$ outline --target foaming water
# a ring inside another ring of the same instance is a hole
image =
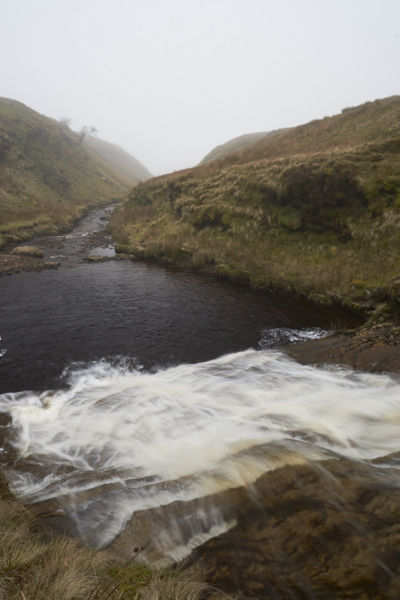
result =
[[[6,349],[3,348],[3,350],[0,346],[0,358],[4,356],[6,352]],[[0,343],[1,341],[1,335],[0,337]]]
[[[0,395],[0,410],[12,416],[12,443],[18,453],[7,471],[15,491],[29,503],[55,500],[74,521],[78,531],[92,543],[102,546],[111,542],[125,526],[134,513],[182,501],[186,502],[240,486],[249,486],[264,473],[289,464],[297,465],[329,458],[368,461],[400,451],[400,381],[387,376],[356,373],[339,369],[330,370],[301,366],[274,350],[247,350],[206,362],[169,368],[150,373],[129,363],[112,364],[102,361],[68,371],[68,389],[44,393],[23,392]],[[207,526],[195,529],[188,548],[192,547],[195,539],[203,540],[230,525],[223,516],[211,511]],[[380,468],[394,464],[390,457],[379,462]],[[182,556],[182,543],[174,554],[167,548],[168,555]]]
[[[262,349],[268,349],[295,343],[297,343],[313,339],[318,339],[329,334],[329,331],[320,327],[297,329],[285,327],[268,327],[263,330],[259,344]]]

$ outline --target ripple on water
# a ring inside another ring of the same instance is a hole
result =
[[[208,360],[232,352],[259,347],[260,339],[265,345],[265,328],[281,328],[307,331],[316,326],[326,330],[333,319],[332,310],[317,309],[311,304],[291,297],[257,293],[246,288],[213,278],[178,272],[151,265],[128,261],[112,261],[96,264],[81,264],[74,268],[44,271],[40,273],[25,273],[2,280],[0,327],[3,348],[8,352],[0,361],[0,391],[59,388],[64,384],[59,377],[65,367],[73,361],[88,362],[122,355],[139,361],[148,369],[187,362],[192,363]]]

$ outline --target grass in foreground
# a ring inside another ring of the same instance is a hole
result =
[[[81,547],[77,541],[62,537],[44,528],[20,502],[9,491],[3,479],[0,483],[0,600],[128,600],[132,599],[155,600],[159,599],[168,600],[198,600],[205,595],[206,587],[203,583],[185,581],[177,573],[156,572],[141,564],[119,565],[105,552],[96,552],[85,547]]]

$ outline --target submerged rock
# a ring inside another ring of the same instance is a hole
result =
[[[110,259],[109,258],[108,256],[100,255],[91,255],[89,256],[84,258],[85,261],[91,263],[102,262],[106,262]]]
[[[45,268],[52,269],[57,269],[60,265],[61,263],[59,262],[51,261],[47,261],[43,263],[43,267]]]

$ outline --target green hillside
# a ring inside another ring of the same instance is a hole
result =
[[[216,160],[223,158],[227,155],[239,150],[249,145],[254,143],[268,135],[268,133],[263,132],[261,133],[245,134],[232,139],[227,142],[223,144],[219,145],[206,155],[199,164],[199,166],[203,165]]]
[[[116,145],[92,136],[86,136],[83,143],[90,148],[97,156],[106,162],[109,166],[122,175],[133,185],[152,178],[152,176],[145,166],[123,149]]]
[[[82,144],[79,135],[73,132],[65,125],[39,114],[21,103],[10,99],[0,98],[0,247],[6,243],[30,238],[39,235],[65,230],[90,207],[108,202],[112,199],[124,196],[133,183],[98,158]]]
[[[341,114],[275,133],[223,158],[196,168],[153,179],[131,191],[123,208],[113,217],[112,228],[122,250],[137,255],[192,268],[210,269],[223,276],[249,283],[254,287],[289,290],[306,295],[320,302],[341,303],[361,310],[398,311],[400,292],[400,97],[396,96],[343,110]]]

